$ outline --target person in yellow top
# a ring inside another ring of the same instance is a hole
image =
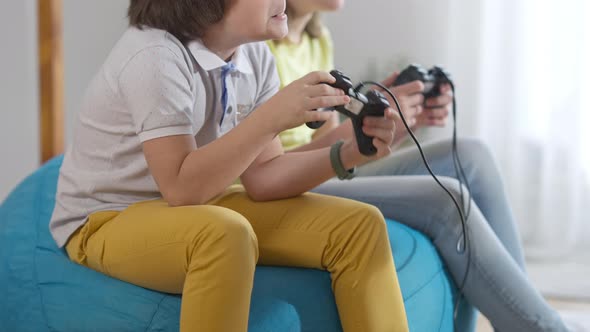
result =
[[[413,147],[399,149],[399,143],[408,135],[398,118],[391,148],[394,152],[388,157],[365,164],[342,179],[355,178],[350,181],[331,180],[315,188],[315,192],[355,199],[377,206],[386,217],[392,218],[424,233],[432,239],[457,285],[461,285],[466,270],[470,269],[462,291],[465,298],[489,319],[495,328],[502,331],[568,331],[562,320],[548,305],[527,279],[522,247],[514,220],[495,161],[487,147],[478,140],[458,138],[458,150],[470,189],[471,210],[468,220],[468,244],[464,246],[460,219],[451,199],[439,188],[428,174],[417,149]],[[339,10],[343,5],[344,0],[287,0],[287,8],[289,31],[284,39],[267,42],[275,58],[282,87],[312,70],[333,70],[334,50],[329,32],[320,22],[319,12]],[[424,100],[422,83],[417,81],[391,88],[401,103],[401,109],[412,129],[430,126],[445,126],[452,102],[452,94],[449,84],[441,88],[441,96]],[[325,148],[342,139],[354,138],[350,119],[338,123],[338,113],[334,112],[331,120],[315,132],[304,125],[282,132],[280,138],[285,149],[291,152],[302,152]],[[434,171],[456,197],[460,197],[460,188],[455,177],[450,139],[423,145],[423,149]],[[398,73],[393,73],[382,83],[391,87]],[[364,127],[366,135],[373,136],[377,132]]]
[[[276,41],[268,41],[267,43],[272,52],[275,56],[276,65],[281,83],[281,88],[302,77],[311,71],[318,70],[329,71],[334,68],[333,53],[333,46],[329,31],[322,26],[319,21],[319,16],[316,15],[311,21],[298,42],[292,42],[288,40]],[[285,149],[290,150],[302,145],[310,143],[313,136],[317,137],[335,126],[338,120],[338,116],[333,116],[329,122],[318,130],[314,130],[304,125],[284,131],[280,135],[280,139]]]

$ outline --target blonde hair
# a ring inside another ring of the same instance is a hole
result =
[[[322,36],[323,32],[323,25],[320,18],[320,14],[316,12],[316,13],[313,14],[312,18],[308,23],[305,29],[305,31],[309,34],[311,38],[319,38]]]
[[[305,32],[307,32],[311,38],[318,38],[322,37],[324,27],[321,21],[320,14],[317,12],[315,12],[310,20],[307,24],[305,30]],[[287,6],[287,10],[286,11],[287,15],[291,14],[292,10],[288,4]]]

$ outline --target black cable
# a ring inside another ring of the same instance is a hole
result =
[[[471,193],[470,187],[459,157],[457,145],[457,125],[456,104],[454,83],[449,82],[452,90],[453,114],[453,128],[452,149],[453,161],[456,177],[459,183],[462,207],[463,208],[465,207],[464,203],[463,180],[469,194]],[[460,302],[463,296],[462,292],[463,284],[457,296],[453,311],[454,320],[453,321],[455,331],[457,330],[456,323]],[[465,214],[465,223],[467,223],[471,210],[471,205],[472,201],[470,196],[469,198],[467,210]],[[468,264],[463,281],[464,283],[468,275],[471,257],[471,251],[468,254]],[[463,237],[464,243],[463,250],[461,250],[459,241],[457,251],[461,253],[465,251],[467,246],[467,238]]]
[[[452,91],[453,117],[453,128],[452,151],[455,171],[457,180],[459,181],[462,204],[464,208],[464,202],[462,185],[464,184],[466,188],[468,193],[471,193],[471,189],[464,170],[459,157],[457,145],[457,122],[456,109],[455,88],[453,83],[449,82]],[[472,202],[469,198],[467,209],[465,216],[466,221],[468,221],[470,215]]]
[[[461,207],[455,198],[451,193],[440,181],[431,168],[419,142],[407,123],[397,99],[390,89],[379,83],[371,81],[364,81],[359,84],[355,90],[360,90],[363,86],[368,84],[376,86],[385,91],[393,100],[397,108],[398,112],[407,131],[416,145],[418,149],[424,164],[430,174],[436,182],[449,196],[453,202],[459,214],[462,228],[462,234],[463,246],[463,250],[457,252],[462,253],[467,251],[467,261],[466,270],[458,289],[458,294],[453,312],[454,319],[453,322],[456,331],[456,321],[459,305],[467,277],[469,273],[471,261],[471,251],[469,250],[469,245],[467,229],[467,221],[464,212],[464,204],[462,180],[461,177],[465,180],[465,184],[469,193],[469,186],[457,152],[456,135],[456,106],[454,89],[454,85],[450,82],[453,93],[453,141],[452,145],[453,161],[460,187]],[[471,208],[471,198],[469,201],[468,216]]]

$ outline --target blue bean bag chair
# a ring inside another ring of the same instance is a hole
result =
[[[146,289],[111,278],[70,262],[64,250],[57,248],[50,235],[48,225],[54,204],[58,172],[63,158],[59,157],[49,162],[22,182],[0,206],[0,332],[14,332],[71,331],[75,332],[98,331],[179,331],[180,297]],[[327,272],[308,269],[260,266],[256,270],[249,324],[250,332],[331,332],[342,331]],[[388,219],[387,224],[411,332],[453,331],[454,288],[433,245],[424,235]],[[469,305],[462,303],[457,323],[458,331],[474,331],[476,312]]]

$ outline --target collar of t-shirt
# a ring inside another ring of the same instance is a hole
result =
[[[188,44],[188,48],[201,68],[207,71],[209,71],[226,66],[228,63],[210,50],[198,40],[194,40]],[[253,74],[253,69],[244,52],[242,47],[238,47],[231,60],[237,71],[246,74]]]
[[[230,78],[234,72],[249,76],[253,75],[254,71],[246,53],[242,47],[238,47],[229,62],[227,62],[211,51],[200,41],[200,40],[196,40],[188,43],[187,47],[192,56],[194,61],[204,70],[212,74],[218,82],[220,89],[219,107],[218,124],[220,133],[226,132],[232,128],[241,120],[242,116],[237,114],[248,114],[241,110],[243,101],[238,102],[238,96],[236,96],[236,87],[237,81]]]

